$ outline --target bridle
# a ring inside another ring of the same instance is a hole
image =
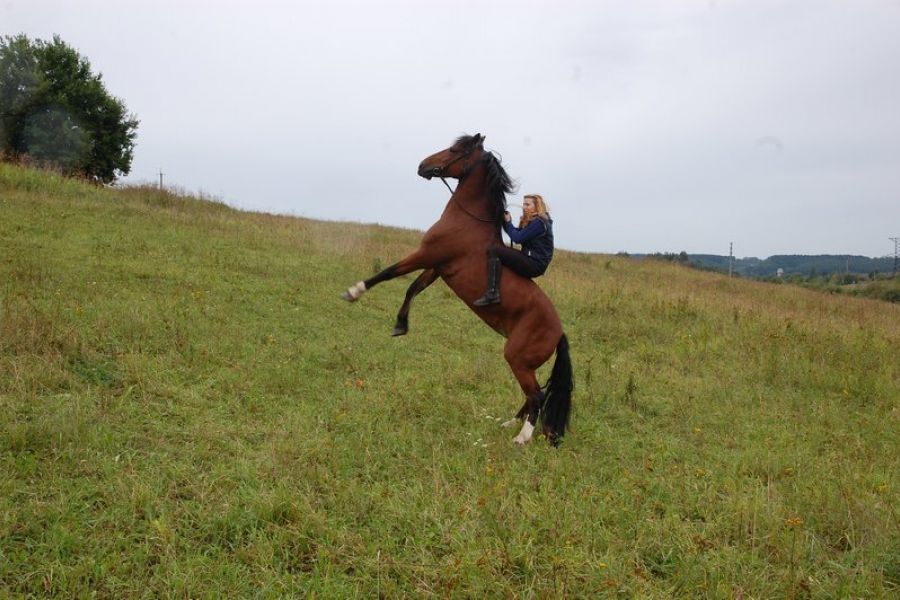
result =
[[[452,189],[450,185],[446,180],[443,174],[444,170],[459,161],[468,157],[474,152],[475,148],[474,147],[461,154],[444,165],[434,167],[432,171],[433,176],[439,177],[451,193],[451,196],[456,191]]]
[[[473,148],[458,156],[444,165],[433,168],[432,172],[434,176],[439,177],[451,193],[451,201],[456,201],[456,205],[472,218],[481,222],[490,223],[495,223],[497,219],[489,218],[483,218],[476,215],[471,212],[457,200],[455,200],[455,192],[445,178],[443,174],[444,170],[460,160],[467,158],[474,152],[475,148]]]

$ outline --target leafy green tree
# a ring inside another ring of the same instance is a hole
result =
[[[77,175],[106,184],[130,171],[138,119],[128,112],[123,101],[110,95],[102,82],[102,76],[92,74],[90,62],[56,36],[49,42],[29,39],[24,35],[0,37],[0,153],[8,160],[28,159],[59,168],[66,174]]]

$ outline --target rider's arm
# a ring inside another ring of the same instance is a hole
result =
[[[517,244],[521,244],[542,235],[546,232],[546,226],[542,219],[535,217],[523,230],[513,226],[511,222],[504,222],[503,227],[512,242]]]

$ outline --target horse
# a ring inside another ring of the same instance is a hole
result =
[[[483,307],[475,307],[472,303],[482,295],[487,277],[487,251],[493,245],[502,245],[501,226],[506,205],[506,194],[512,192],[514,185],[497,156],[483,148],[484,135],[461,135],[452,145],[425,158],[418,166],[417,174],[430,181],[433,177],[457,179],[458,183],[440,217],[424,234],[419,245],[412,253],[373,276],[350,287],[341,296],[352,303],[377,284],[420,270],[424,270],[409,287],[392,335],[404,335],[408,330],[408,313],[413,298],[439,278],[486,324],[505,338],[504,357],[526,398],[516,416],[503,423],[506,428],[522,422],[522,427],[513,441],[520,446],[529,443],[540,416],[543,433],[553,446],[559,446],[568,425],[572,403],[573,380],[568,341],[555,307],[543,291],[532,281],[505,268],[501,278],[501,303]],[[544,386],[539,385],[536,372],[556,351],[556,359],[549,378]]]

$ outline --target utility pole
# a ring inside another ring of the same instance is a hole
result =
[[[164,174],[160,167],[159,174],[159,189],[162,190],[163,190],[163,176]]]
[[[733,242],[730,242],[729,255],[729,277],[732,277],[733,267]]]
[[[895,246],[894,253],[893,270],[892,277],[896,278],[898,270],[898,262],[900,262],[900,244],[900,237],[890,237],[889,239],[893,241]]]

